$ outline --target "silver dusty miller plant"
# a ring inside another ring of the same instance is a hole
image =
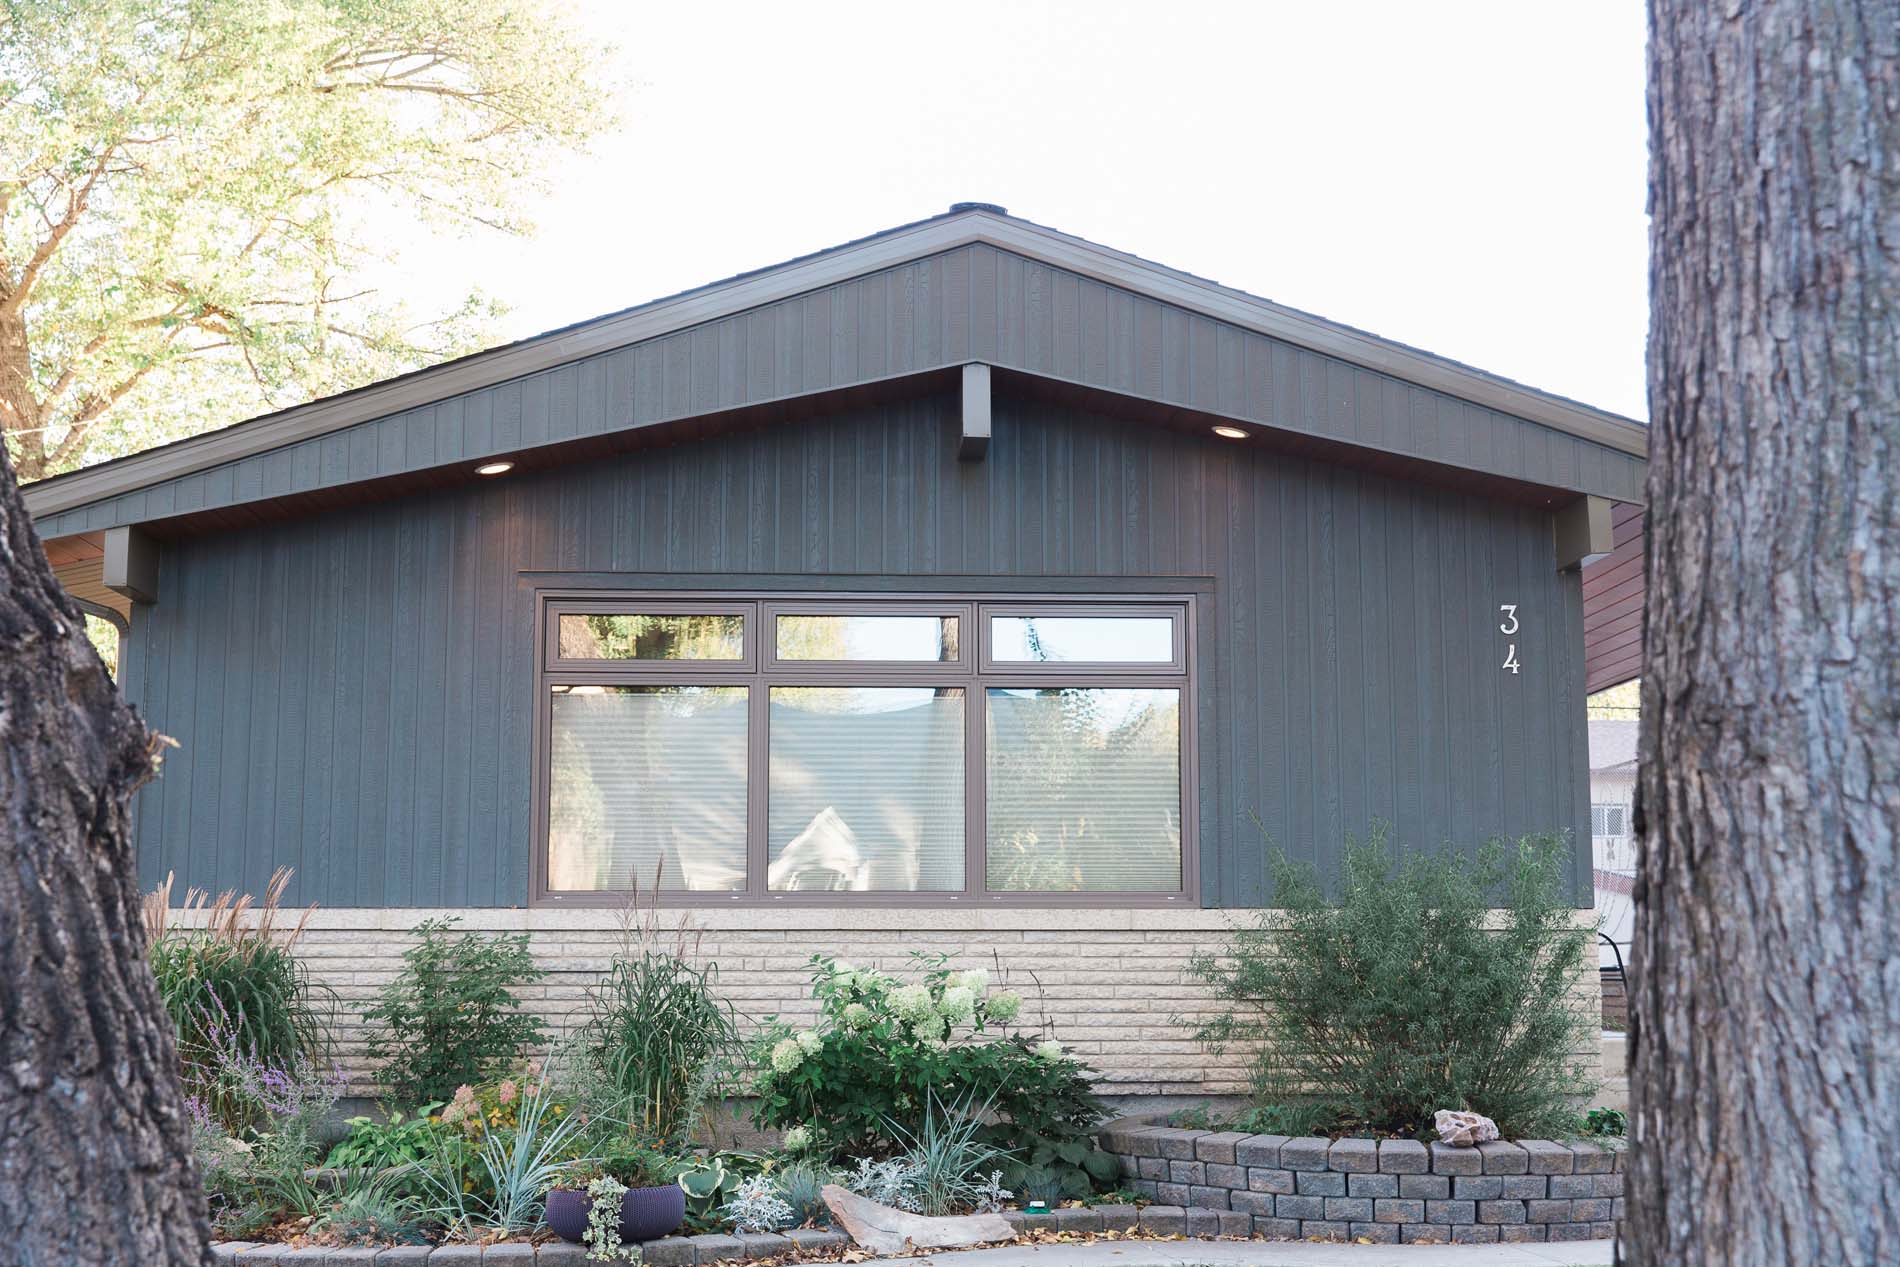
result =
[[[771,1180],[761,1174],[744,1180],[736,1189],[733,1196],[721,1209],[721,1214],[731,1222],[736,1232],[770,1233],[793,1225],[798,1220],[791,1206],[778,1195]]]
[[[921,1211],[922,1199],[917,1189],[919,1167],[902,1157],[879,1161],[860,1157],[855,1171],[845,1180],[844,1185],[850,1191],[882,1204],[913,1212]]]

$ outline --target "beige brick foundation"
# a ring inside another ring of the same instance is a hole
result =
[[[1100,1073],[1099,1091],[1119,1103],[1244,1094],[1247,1078],[1244,1053],[1208,1054],[1190,1039],[1188,1024],[1217,1010],[1210,993],[1185,972],[1194,953],[1218,951],[1233,923],[1250,919],[1252,911],[1185,909],[1074,909],[766,908],[694,909],[702,958],[717,964],[719,989],[749,1028],[773,1013],[796,1025],[814,1020],[807,961],[816,951],[893,973],[908,973],[912,951],[945,954],[956,968],[981,967],[1025,997],[1020,1029],[1045,1029]],[[316,980],[335,990],[340,1004],[336,1036],[351,1095],[375,1094],[375,1078],[364,1057],[361,1011],[399,970],[410,929],[427,917],[455,915],[469,932],[528,932],[533,955],[551,975],[522,994],[557,1032],[577,1023],[585,991],[607,968],[623,944],[619,913],[608,909],[362,909],[318,909],[296,949]],[[1595,997],[1597,974],[1581,974],[1577,988]],[[676,925],[680,913],[662,910],[661,922]]]
[[[1237,912],[1191,909],[1021,909],[970,911],[905,908],[695,909],[702,958],[717,964],[720,991],[750,1025],[771,1014],[802,1024],[817,1016],[809,991],[809,957],[820,951],[861,966],[907,974],[912,951],[947,954],[956,968],[982,967],[1025,998],[1019,1029],[1044,1027],[1100,1073],[1102,1093],[1115,1097],[1239,1094],[1247,1080],[1241,1056],[1210,1057],[1173,1018],[1196,1018],[1212,1010],[1210,994],[1186,978],[1191,955],[1217,949]],[[296,949],[315,979],[335,989],[340,1001],[338,1051],[354,1094],[373,1094],[374,1076],[364,1060],[361,1010],[400,969],[409,930],[426,917],[456,915],[466,931],[529,933],[533,955],[550,975],[522,995],[558,1031],[577,1021],[585,990],[607,969],[623,942],[617,911],[596,909],[391,909],[318,909]]]

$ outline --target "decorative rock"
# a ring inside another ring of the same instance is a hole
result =
[[[939,1217],[917,1215],[877,1203],[857,1195],[836,1184],[825,1184],[820,1193],[833,1216],[859,1246],[873,1253],[888,1255],[902,1254],[912,1249],[950,1249],[1013,1239],[1015,1232],[1000,1215],[991,1214]]]
[[[1483,1142],[1499,1140],[1500,1136],[1495,1121],[1476,1113],[1448,1110],[1437,1110],[1434,1116],[1434,1124],[1440,1140],[1453,1147],[1471,1147]]]

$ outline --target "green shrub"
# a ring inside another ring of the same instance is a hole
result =
[[[376,1170],[420,1163],[432,1154],[431,1135],[442,1129],[442,1123],[430,1116],[441,1104],[431,1104],[418,1109],[412,1117],[395,1110],[382,1122],[366,1116],[347,1119],[348,1134],[332,1147],[324,1164],[330,1168],[348,1170],[357,1169]]]
[[[995,1120],[981,1131],[982,1143],[1011,1155],[999,1163],[1009,1187],[1032,1164],[1047,1168],[1065,1191],[1080,1197],[1115,1177],[1114,1161],[1095,1146],[1090,1134],[1105,1112],[1091,1089],[1090,1071],[1050,1038],[1040,1041],[1006,1030],[1022,1003],[1012,991],[989,992],[987,972],[950,972],[941,956],[916,956],[921,979],[909,984],[873,970],[860,970],[814,955],[813,991],[822,1012],[817,1028],[800,1032],[776,1022],[768,1026],[753,1049],[757,1066],[755,1118],[763,1128],[805,1127],[821,1153],[832,1158],[881,1157],[901,1152],[926,1129],[932,1104],[984,1103]]]
[[[365,1019],[381,1026],[366,1046],[371,1059],[385,1062],[382,1072],[392,1102],[406,1104],[449,1100],[459,1086],[481,1084],[517,1064],[527,1050],[546,1040],[542,1021],[522,1008],[512,991],[546,976],[533,962],[526,935],[485,936],[454,933],[455,917],[426,920],[411,931],[418,941],[404,954],[404,970],[384,988],[376,1005],[366,1011]]]
[[[1595,936],[1566,901],[1564,878],[1570,851],[1559,836],[1488,842],[1472,856],[1448,850],[1399,856],[1379,829],[1367,842],[1348,841],[1335,897],[1328,897],[1312,869],[1277,854],[1273,863],[1275,906],[1235,933],[1222,954],[1197,957],[1190,971],[1232,1009],[1195,1027],[1196,1037],[1216,1051],[1239,1042],[1255,1048],[1254,1096],[1262,1105],[1280,1108],[1277,1124],[1305,1131],[1366,1130],[1424,1135],[1436,1109],[1468,1109],[1487,1115],[1509,1136],[1532,1136],[1564,1127],[1592,1086],[1578,1053],[1593,1025],[1573,990]]]
[[[1624,1137],[1627,1132],[1627,1120],[1625,1112],[1611,1108],[1591,1108],[1584,1116],[1583,1132],[1587,1135],[1597,1137]]]
[[[330,1052],[328,1023],[333,1013],[334,994],[313,982],[293,949],[310,911],[280,930],[281,900],[292,873],[280,868],[271,878],[261,902],[224,892],[214,900],[198,889],[187,890],[179,915],[170,908],[171,876],[144,901],[150,961],[163,1003],[177,1030],[181,1077],[187,1093],[198,1099],[228,1132],[261,1125],[266,1108],[243,1094],[243,1081],[220,1076],[231,1050],[274,1070],[323,1065]]]
[[[585,1064],[576,1077],[589,1083],[587,1111],[610,1116],[636,1134],[650,1139],[680,1138],[690,1133],[709,1093],[721,1075],[745,1054],[733,1009],[716,994],[717,964],[697,962],[697,936],[685,921],[669,934],[661,932],[656,905],[639,914],[636,891],[625,926],[622,950],[606,977],[590,989],[572,1060]]]

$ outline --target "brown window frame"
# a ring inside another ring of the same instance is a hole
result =
[[[558,685],[743,685],[747,687],[746,888],[742,890],[670,890],[660,893],[661,904],[687,906],[1167,907],[1199,905],[1196,632],[1196,602],[1193,593],[1099,595],[946,593],[862,594],[824,592],[587,590],[536,591],[533,724],[531,905],[540,906],[619,906],[626,893],[613,890],[558,891],[548,888],[552,688]],[[774,686],[953,687],[964,689],[964,887],[961,891],[776,892],[766,888],[769,857],[770,692]],[[997,687],[1076,689],[1088,686],[1179,690],[1180,888],[1170,891],[1017,892],[987,890],[987,691]],[[601,613],[738,614],[744,617],[743,660],[562,660],[558,654],[558,616]],[[1173,663],[991,662],[990,620],[992,616],[1169,616],[1173,621]],[[781,660],[777,654],[777,616],[802,615],[954,615],[960,618],[957,661]]]

